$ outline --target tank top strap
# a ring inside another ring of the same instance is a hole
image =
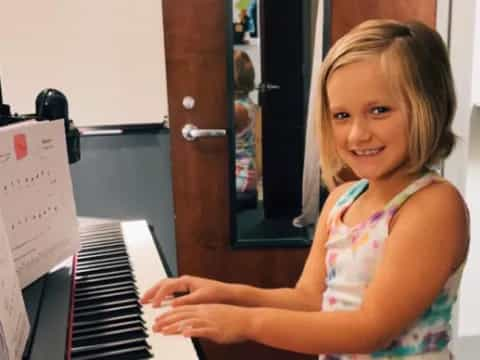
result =
[[[411,183],[406,188],[396,195],[393,199],[389,201],[385,207],[385,212],[391,216],[398,210],[406,200],[416,192],[426,186],[435,181],[442,181],[442,178],[438,176],[435,172],[429,171],[422,176]]]
[[[343,210],[346,207],[350,206],[353,201],[361,194],[364,192],[368,185],[368,180],[364,179],[360,179],[362,180],[357,181],[348,188],[346,192],[341,195],[332,208],[329,214],[327,221],[329,227],[339,214],[341,214]]]

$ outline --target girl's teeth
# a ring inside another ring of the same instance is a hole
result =
[[[371,149],[367,150],[356,150],[354,151],[356,155],[372,155],[376,154],[381,150],[377,149]]]

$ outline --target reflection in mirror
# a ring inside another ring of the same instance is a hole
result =
[[[236,216],[237,238],[234,246],[278,245],[283,246],[307,246],[311,240],[311,229],[295,227],[291,221],[301,213],[302,178],[307,95],[309,91],[310,65],[312,53],[312,25],[315,21],[315,12],[311,11],[317,2],[312,1],[231,0],[233,12],[233,62],[234,104],[235,154]]]

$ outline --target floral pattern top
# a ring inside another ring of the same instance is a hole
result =
[[[413,182],[391,200],[382,210],[371,215],[367,220],[352,227],[348,226],[342,222],[342,216],[352,204],[366,189],[368,185],[368,180],[361,180],[357,182],[344,194],[340,197],[329,214],[328,223],[329,238],[326,244],[326,266],[327,270],[326,287],[323,298],[322,311],[349,311],[357,309],[361,306],[366,288],[372,280],[377,265],[380,261],[388,234],[390,221],[397,210],[415,192],[434,181],[445,181],[433,172],[429,172]],[[318,356],[320,360],[416,359],[418,354],[437,353],[447,353],[448,357],[428,357],[430,359],[442,359],[450,357],[447,347],[451,337],[451,329],[450,322],[453,305],[456,299],[463,266],[452,274],[434,302],[421,317],[398,338],[393,341],[386,349],[370,354],[327,354]]]
[[[256,157],[255,144],[255,136],[254,132],[257,107],[249,97],[243,97],[235,99],[235,102],[244,106],[247,110],[250,123],[243,129],[236,133],[235,140],[235,163],[236,185],[236,191],[241,192],[255,190],[257,183],[257,177],[255,157]]]

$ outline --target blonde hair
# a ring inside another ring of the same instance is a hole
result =
[[[252,62],[250,58],[246,52],[239,50],[234,50],[233,60],[234,62],[234,90],[236,95],[247,95],[253,90],[255,86],[254,82],[255,76],[254,67]]]
[[[400,22],[392,20],[369,20],[360,24],[335,43],[328,53],[321,66],[316,110],[317,125],[320,132],[320,163],[324,182],[330,188],[343,181],[337,175],[344,165],[336,152],[332,134],[327,89],[327,82],[334,71],[342,66],[366,59],[372,56],[379,56],[382,69],[387,76],[393,88],[400,93],[408,109],[409,121],[409,155],[408,172],[412,174],[435,165],[450,154],[455,144],[455,136],[451,130],[451,125],[456,108],[456,98],[447,50],[439,34],[420,22]]]

